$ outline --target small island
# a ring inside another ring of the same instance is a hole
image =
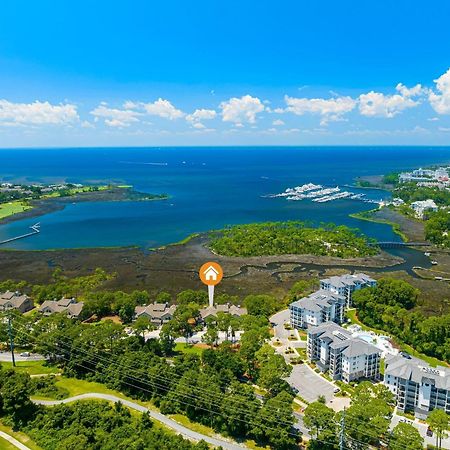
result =
[[[28,184],[23,184],[3,182],[0,185],[0,224],[32,217],[36,217],[62,209],[69,203],[104,201],[143,201],[164,200],[170,197],[166,194],[152,194],[135,191],[132,186],[124,185],[86,185],[69,183],[51,184],[42,184],[38,183]]]
[[[225,256],[237,256],[241,257],[297,254],[307,254],[317,256],[331,256],[341,258],[347,258],[371,256],[377,254],[379,250],[374,241],[361,234],[358,230],[343,226],[337,226],[333,224],[327,224],[316,228],[308,226],[302,221],[290,221],[288,222],[269,222],[230,226],[222,230],[216,231],[211,233],[210,249],[215,253]]]

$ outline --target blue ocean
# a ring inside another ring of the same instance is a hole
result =
[[[168,193],[170,200],[146,202],[101,202],[69,204],[65,209],[36,218],[21,220],[0,226],[0,240],[26,233],[31,225],[39,221],[42,233],[1,247],[32,250],[65,248],[127,246],[155,247],[178,241],[193,233],[220,228],[224,225],[262,221],[301,220],[313,223],[332,222],[359,228],[363,233],[380,240],[398,240],[390,226],[351,219],[349,213],[372,209],[374,205],[356,200],[342,199],[325,203],[315,203],[308,200],[288,201],[283,198],[267,198],[263,196],[281,192],[287,188],[311,182],[331,187],[338,185],[355,193],[364,193],[368,199],[389,198],[389,193],[381,190],[348,188],[358,176],[376,175],[430,165],[450,163],[450,147],[190,147],[171,148],[124,148],[6,149],[0,150],[0,179],[4,181],[52,183],[62,181],[87,184],[111,183],[132,185],[136,190],[149,193]]]

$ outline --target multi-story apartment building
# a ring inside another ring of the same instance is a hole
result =
[[[322,290],[326,290],[339,295],[345,297],[347,306],[351,306],[352,296],[354,291],[367,287],[372,287],[376,286],[376,281],[367,275],[362,273],[357,274],[347,274],[340,276],[333,276],[320,281],[320,287]]]
[[[315,362],[318,368],[323,371],[328,371],[330,376],[335,380],[341,380],[348,383],[348,382],[361,379],[379,379],[380,373],[380,369],[381,351],[376,347],[357,337],[353,337],[348,331],[333,322],[327,322],[315,327],[308,328],[307,347],[307,354],[310,361]]]
[[[405,411],[414,412],[417,418],[425,419],[430,411],[438,408],[450,413],[450,369],[443,367],[432,368],[422,360],[406,355],[399,354],[386,359],[385,366],[384,383],[396,397],[398,410]]]
[[[329,321],[341,324],[344,318],[345,297],[339,295],[325,290],[319,290],[319,291],[291,303],[289,307],[290,311],[290,320],[292,327],[300,329],[304,329],[310,326],[316,326]]]

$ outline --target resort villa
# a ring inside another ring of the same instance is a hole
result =
[[[78,318],[84,307],[84,302],[77,302],[75,298],[61,298],[63,299],[52,301],[44,301],[39,309],[40,313],[47,316],[56,313],[64,313],[70,318]]]
[[[225,313],[235,317],[239,317],[247,314],[247,309],[243,307],[232,305],[228,303],[227,304],[210,306],[200,309],[200,316],[203,322],[209,317],[213,316],[217,316],[219,312]]]
[[[433,368],[422,360],[403,354],[399,354],[385,359],[384,383],[391,391],[395,395],[398,409],[404,412],[413,412],[420,419],[425,419],[430,411],[438,408],[450,413],[450,369],[443,367]]]
[[[147,318],[155,325],[159,326],[164,324],[172,319],[176,309],[176,305],[169,306],[168,303],[156,303],[156,302],[146,306],[137,306],[135,309],[135,317],[136,319],[142,316]]]
[[[432,199],[428,199],[423,201],[418,201],[411,203],[411,207],[414,211],[417,218],[423,219],[425,215],[425,212],[430,211],[434,212],[438,211],[438,207]]]
[[[34,308],[34,304],[32,300],[26,295],[16,292],[7,291],[0,294],[0,311],[4,311],[12,309],[16,309],[22,313],[29,311]]]
[[[307,345],[307,354],[310,361],[315,363],[322,372],[328,371],[329,375],[335,380],[341,380],[348,383],[355,380],[366,379],[379,380],[380,372],[381,351],[376,347],[357,337],[353,337],[348,331],[333,322],[327,322],[315,327],[308,328]]]

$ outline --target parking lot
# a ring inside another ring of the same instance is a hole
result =
[[[290,385],[297,389],[300,396],[308,402],[313,402],[321,395],[325,396],[326,401],[328,402],[334,398],[333,391],[336,387],[330,383],[315,372],[305,364],[300,364],[298,365],[294,365],[290,376],[286,379]]]

